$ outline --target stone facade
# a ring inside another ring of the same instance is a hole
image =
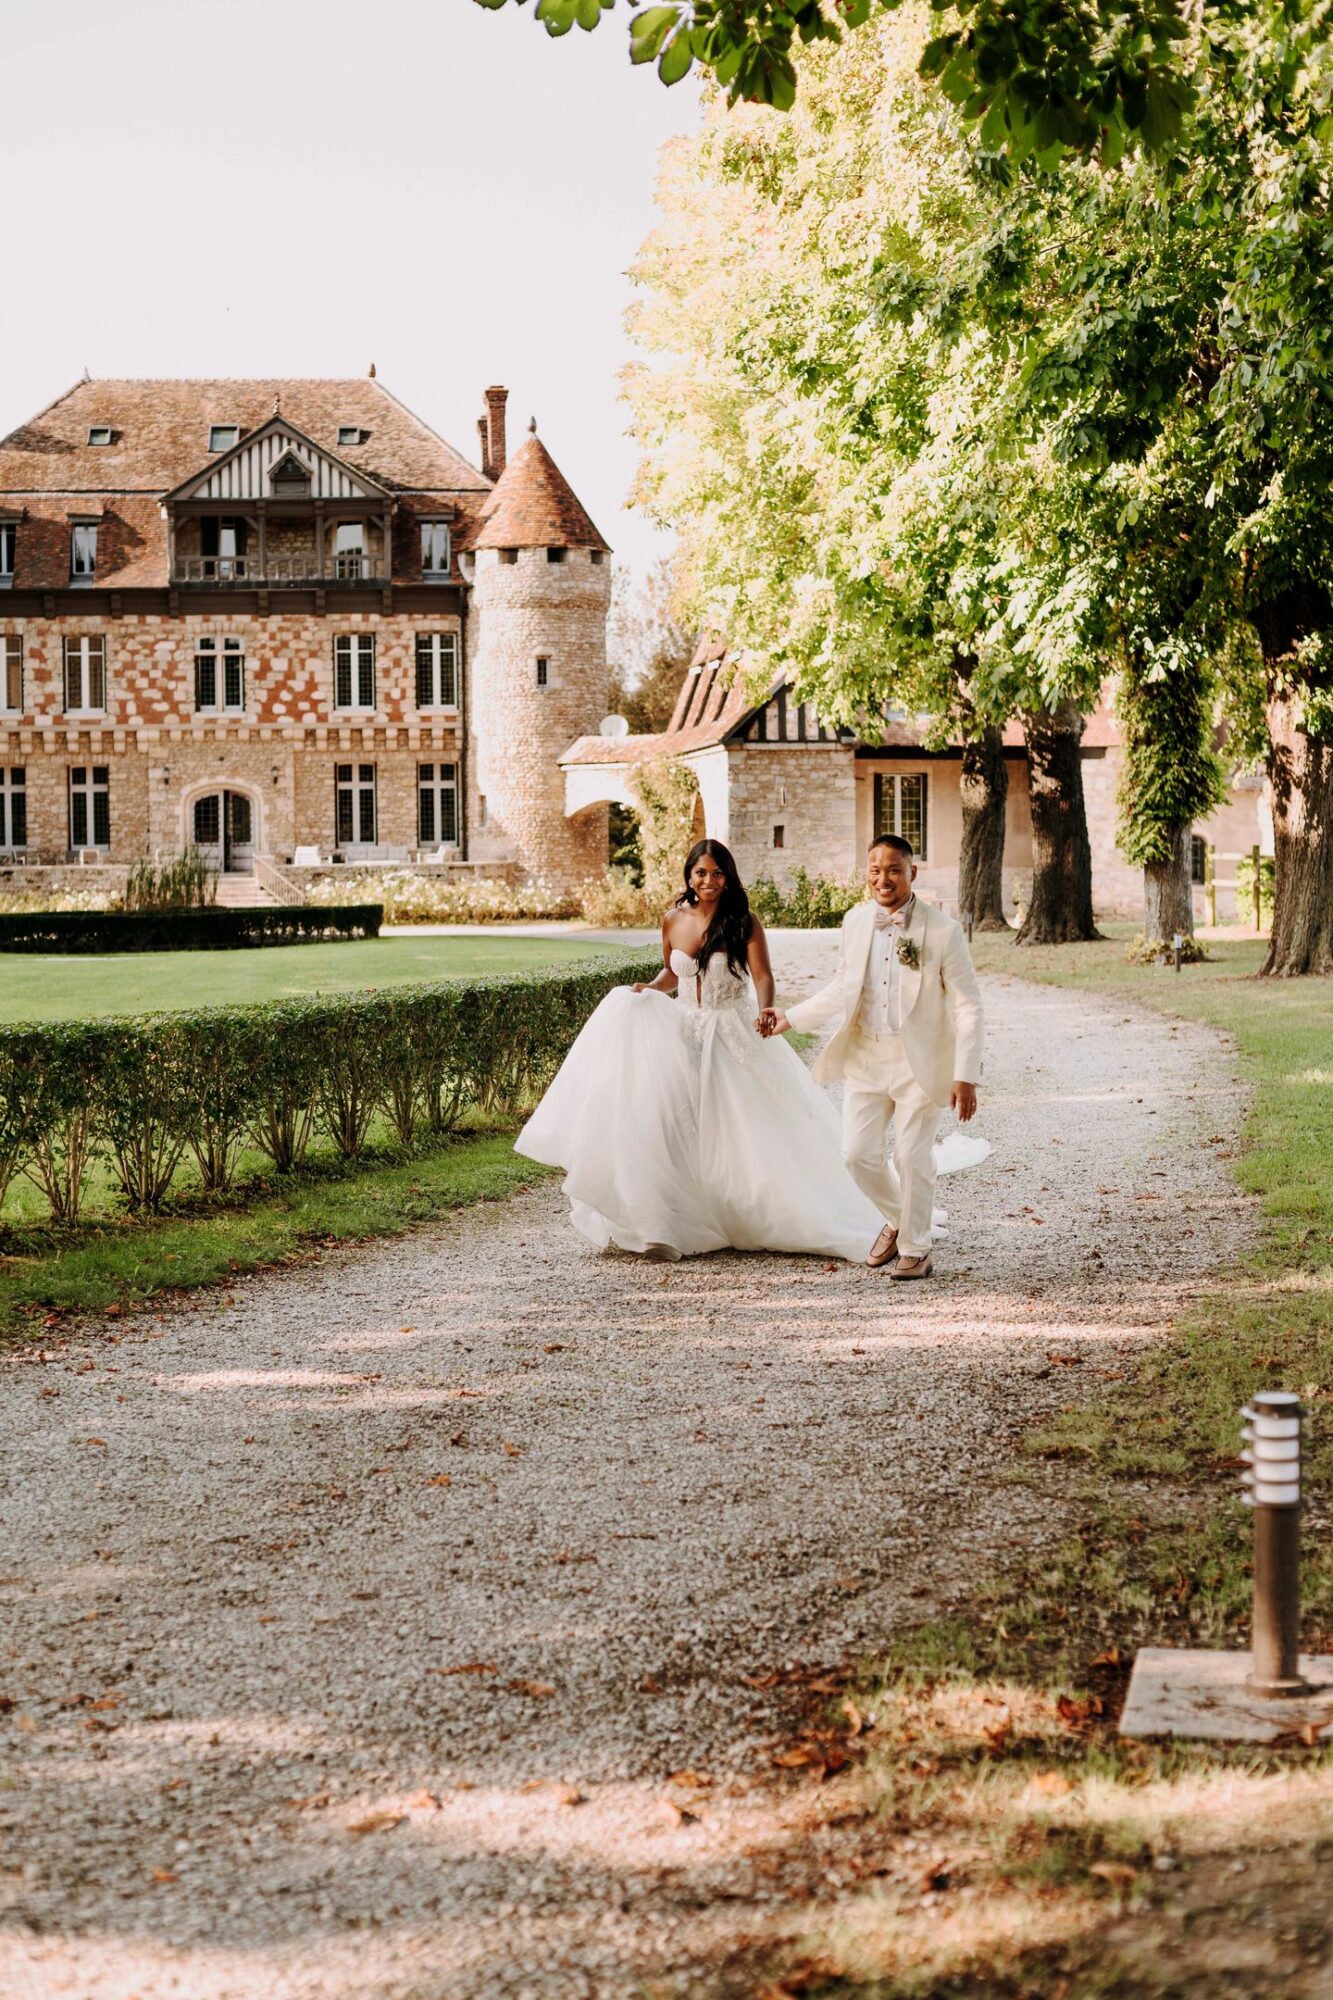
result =
[[[335,847],[335,765],[348,762],[374,766],[377,842],[408,850],[418,845],[417,769],[420,762],[462,763],[461,711],[417,709],[414,652],[418,633],[453,632],[461,642],[462,623],[456,614],[231,615],[207,614],[0,620],[0,633],[18,633],[23,643],[24,711],[0,717],[0,768],[22,768],[26,777],[29,850],[33,859],[57,862],[71,845],[68,774],[72,767],[106,767],[108,774],[110,833],[107,860],[127,863],[144,854],[174,854],[193,837],[193,803],[205,794],[228,788],[251,800],[255,850],[288,859],[298,843]],[[194,665],[199,638],[242,641],[246,702],[241,712],[199,714],[194,709]],[[64,711],[63,648],[66,637],[100,637],[106,675],[105,714],[73,721]],[[374,639],[375,706],[362,712],[334,708],[333,645],[339,635]]]

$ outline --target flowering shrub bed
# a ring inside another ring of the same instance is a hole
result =
[[[278,1173],[299,1165],[317,1133],[347,1160],[363,1154],[373,1121],[384,1118],[400,1145],[449,1131],[467,1105],[512,1111],[546,1086],[592,1007],[613,987],[657,972],[656,954],[648,958],[597,956],[570,969],[280,1002],[85,1022],[0,1027],[0,1203],[16,1174],[40,1188],[55,1220],[76,1220],[93,1159],[104,1159],[126,1204],[135,1212],[160,1209],[184,1160],[192,1156],[206,1189],[226,1188],[243,1144],[265,1153]]]
[[[748,886],[751,906],[766,925],[785,928],[812,929],[839,927],[848,910],[865,898],[865,881],[858,875],[842,881],[827,877],[812,877],[801,867],[793,871],[790,885],[784,889],[768,878],[759,876]]]
[[[337,879],[322,876],[302,885],[309,905],[374,901],[383,905],[385,924],[430,923],[470,923],[555,920],[578,917],[580,909],[579,897],[537,879],[518,886],[503,880],[458,880],[410,869],[340,870]],[[298,870],[293,879],[302,881]]]

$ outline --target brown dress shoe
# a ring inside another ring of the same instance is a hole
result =
[[[871,1268],[879,1268],[892,1261],[897,1256],[898,1231],[887,1224],[879,1233],[865,1263]]]
[[[918,1257],[898,1256],[889,1274],[893,1280],[916,1280],[929,1278],[933,1271],[932,1255],[928,1252]]]

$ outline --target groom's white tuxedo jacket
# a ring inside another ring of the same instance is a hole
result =
[[[919,968],[901,964],[899,993],[903,1049],[917,1083],[934,1103],[947,1108],[953,1082],[980,1080],[984,1032],[983,1012],[974,968],[961,926],[945,913],[917,898],[904,937],[916,945]],[[866,901],[849,911],[842,925],[838,973],[831,983],[810,998],[785,1010],[793,1029],[813,1031],[835,1021],[839,1024],[812,1067],[817,1082],[841,1078],[860,1035],[858,1022],[875,931],[874,902]]]

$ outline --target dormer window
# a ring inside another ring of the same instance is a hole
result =
[[[237,444],[239,437],[239,427],[235,424],[213,424],[209,430],[209,452],[221,452],[229,450]]]
[[[448,523],[444,521],[424,521],[421,530],[422,567],[423,577],[428,578],[447,576],[450,570],[450,532]]]
[[[97,549],[97,525],[93,523],[74,523],[71,528],[71,580],[90,585],[95,575]]]
[[[17,536],[16,532],[17,524],[12,521],[0,520],[0,588],[12,587],[13,579]]]
[[[113,434],[111,426],[96,425],[89,428],[87,441],[89,446],[100,447],[107,447],[112,444]]]
[[[363,434],[359,425],[341,425],[338,427],[337,440],[339,447],[358,446],[363,442]]]
[[[287,451],[275,462],[270,475],[270,487],[275,496],[306,496],[310,490],[311,477],[309,469],[293,451]]]

